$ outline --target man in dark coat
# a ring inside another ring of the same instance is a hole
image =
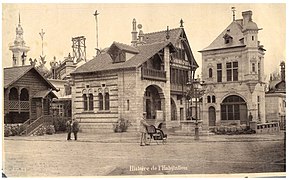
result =
[[[73,119],[72,124],[72,132],[74,133],[74,137],[76,141],[77,139],[77,134],[79,130],[79,122],[75,119]]]
[[[67,140],[71,140],[72,124],[73,126],[71,118],[70,120],[66,122],[66,128],[68,135],[67,136]]]

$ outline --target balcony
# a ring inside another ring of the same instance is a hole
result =
[[[22,111],[29,112],[30,108],[29,101],[14,101],[10,100],[9,103],[9,110],[12,111]]]
[[[142,68],[142,79],[156,80],[159,81],[164,81],[168,80],[166,78],[166,71],[158,70],[154,69]]]
[[[175,84],[171,83],[171,92],[175,93],[176,94],[182,95],[186,93],[186,86],[184,85],[179,84]]]

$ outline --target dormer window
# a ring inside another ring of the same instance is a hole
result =
[[[110,47],[107,52],[111,57],[114,63],[124,62],[139,53],[139,50],[134,47],[124,44],[116,42],[114,42]]]
[[[227,44],[231,43],[233,39],[230,35],[226,33],[223,37],[224,39],[224,43]]]

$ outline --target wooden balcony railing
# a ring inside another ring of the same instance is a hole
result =
[[[166,71],[152,69],[146,68],[142,68],[142,78],[144,79],[157,80],[161,81],[165,81],[167,80],[166,77]]]
[[[10,100],[9,103],[9,110],[20,111],[18,110],[23,111],[29,111],[30,107],[30,105],[29,101],[14,101]]]
[[[183,93],[185,94],[186,92],[186,86],[185,85],[177,84],[172,84],[171,82],[171,91]]]

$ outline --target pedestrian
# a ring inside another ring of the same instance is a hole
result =
[[[75,119],[73,119],[72,124],[72,131],[74,135],[74,139],[77,140],[77,134],[79,130],[79,122]]]
[[[70,118],[70,120],[66,122],[66,128],[68,135],[67,136],[67,140],[71,140],[72,124],[72,120]]]
[[[146,135],[147,131],[146,127],[149,126],[151,126],[145,121],[146,117],[146,112],[144,112],[143,115],[142,119],[140,121],[140,131],[141,135],[140,146],[148,145],[146,142]]]
[[[249,121],[252,121],[253,119],[253,117],[250,111],[249,116]]]

